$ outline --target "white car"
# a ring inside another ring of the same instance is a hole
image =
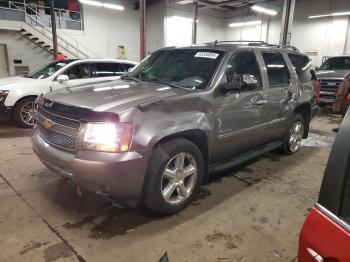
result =
[[[35,126],[35,101],[36,97],[43,93],[49,92],[56,89],[90,83],[113,80],[124,74],[130,69],[134,67],[137,63],[132,61],[111,59],[82,59],[80,60],[67,60],[50,62],[22,76],[17,76],[5,78],[0,78],[0,119],[12,117],[18,127],[29,128]]]

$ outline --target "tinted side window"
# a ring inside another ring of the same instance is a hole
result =
[[[270,87],[285,85],[290,83],[290,74],[286,64],[281,54],[277,52],[263,52],[262,54],[266,66],[269,83]]]
[[[63,74],[69,75],[68,76],[70,80],[79,79],[84,79],[89,78],[91,77],[91,73],[90,66],[89,64],[77,64],[79,65],[75,65],[67,69]]]
[[[310,74],[311,66],[311,62],[309,58],[307,56],[294,54],[288,54],[289,57],[295,69],[298,76],[300,82],[303,83],[310,83],[311,81],[311,72]]]
[[[224,82],[239,82],[250,83],[246,87],[246,89],[243,85],[243,91],[251,90],[262,87],[262,82],[261,77],[260,68],[257,62],[255,54],[251,51],[242,51],[233,57],[229,62],[226,69],[224,77]],[[256,85],[251,85],[253,83]]]
[[[116,63],[97,63],[96,65],[95,63],[96,77],[105,77],[116,76],[124,74],[126,71],[123,66],[122,64]]]

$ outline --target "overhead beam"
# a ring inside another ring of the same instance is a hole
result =
[[[58,52],[57,35],[56,20],[54,4],[54,0],[50,0],[50,7],[51,19],[52,37],[53,44],[54,56],[54,60],[58,59],[57,58]]]
[[[289,45],[291,41],[292,29],[293,20],[294,16],[295,0],[284,0],[283,11],[282,18],[282,22],[280,38],[280,45],[284,46]]]
[[[193,14],[192,31],[192,44],[196,44],[197,40],[197,27],[198,11],[198,2],[197,0],[193,2]]]
[[[145,25],[146,7],[146,0],[139,0],[140,14],[140,59],[141,61],[144,57],[145,58],[146,43],[145,30]]]

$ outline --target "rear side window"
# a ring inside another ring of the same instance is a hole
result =
[[[311,81],[311,72],[310,74],[311,66],[311,62],[309,58],[307,56],[294,54],[288,54],[289,57],[295,69],[298,76],[300,82],[303,83],[310,83]]]
[[[123,64],[117,63],[99,63],[95,64],[95,73],[96,77],[106,77],[123,75],[127,70],[123,67]]]
[[[286,64],[281,54],[277,52],[263,52],[262,54],[266,66],[269,83],[270,87],[274,87],[284,85],[286,85],[290,83],[290,74]]]

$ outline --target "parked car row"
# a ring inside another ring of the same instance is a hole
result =
[[[35,126],[35,114],[36,110],[34,101],[40,94],[63,88],[103,81],[107,81],[115,79],[124,74],[130,69],[136,65],[136,62],[123,60],[107,59],[85,59],[81,60],[68,60],[51,62],[40,67],[25,75],[5,78],[0,79],[0,119],[9,118],[11,115],[18,127],[24,127],[26,128]]]

